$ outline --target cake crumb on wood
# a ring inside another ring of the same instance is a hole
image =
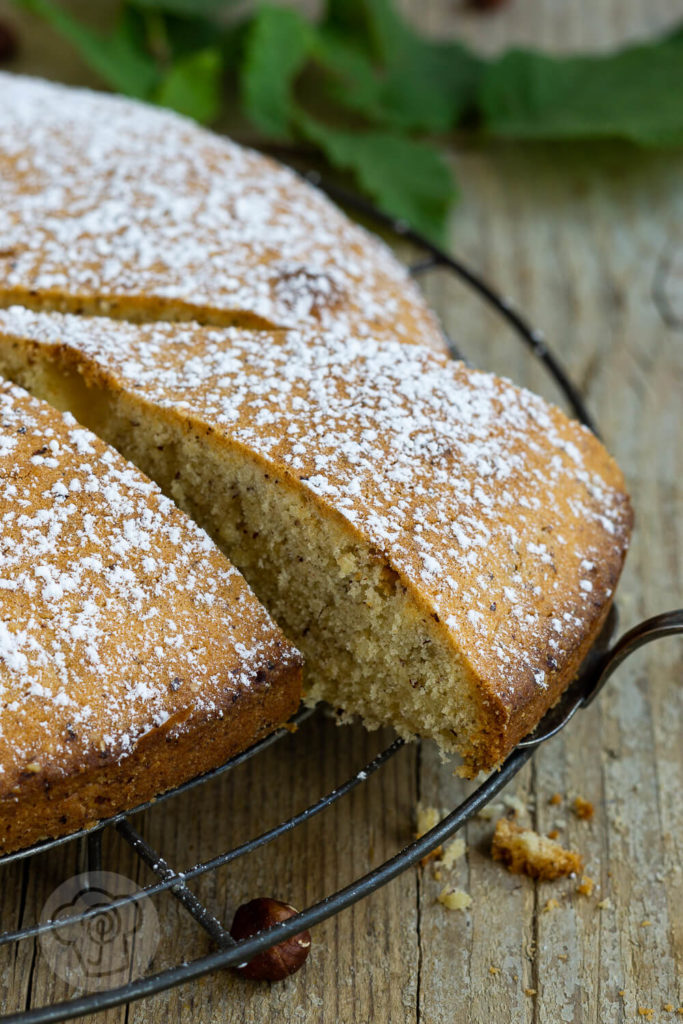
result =
[[[549,800],[549,804],[554,806],[558,805],[562,803],[562,796],[558,791],[551,796]]]
[[[530,829],[525,829],[506,819],[500,819],[496,826],[491,849],[493,859],[502,861],[510,872],[517,874],[524,873],[530,877],[542,880],[550,880],[580,872],[583,865],[582,860],[578,853],[568,850],[551,840],[542,836]]]
[[[589,801],[580,796],[577,796],[574,801],[573,808],[575,815],[582,820],[591,820],[594,815],[594,805]]]
[[[591,896],[593,892],[595,884],[593,879],[583,874],[580,884],[577,888],[577,892],[582,895]]]
[[[612,905],[611,901],[609,897],[605,897],[605,898],[601,900],[596,904],[599,909],[609,909]]]
[[[559,908],[560,904],[558,900],[554,898],[549,898],[546,902],[542,912],[547,912],[551,910]]]
[[[528,987],[524,989],[525,996],[526,995],[532,997],[537,995],[537,990],[533,988],[528,988]]]
[[[667,1003],[663,1005],[662,1009],[666,1012],[673,1012],[674,1008],[673,1004],[669,1003]]]
[[[463,856],[466,850],[466,846],[465,841],[461,838],[457,838],[444,847],[441,859],[444,867],[448,870],[452,869],[456,861]]]
[[[416,812],[416,838],[420,838],[438,824],[440,820],[440,813],[436,807],[424,805],[418,801]]]
[[[436,899],[449,910],[465,910],[471,905],[472,901],[471,896],[462,890],[455,889],[451,887],[446,887],[441,892]]]
[[[649,1019],[654,1016],[654,1010],[651,1008],[642,1007],[638,1007],[638,1015]]]
[[[441,819],[440,811],[435,807],[424,805],[418,801],[416,812],[416,829],[415,836],[417,840],[435,827]],[[421,858],[420,864],[423,868],[431,861],[435,860],[441,857],[444,848],[440,845]]]

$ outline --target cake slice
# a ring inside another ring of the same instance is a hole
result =
[[[432,736],[445,751],[458,751],[468,774],[495,767],[565,689],[605,619],[622,566],[631,527],[631,512],[620,471],[598,440],[587,430],[532,393],[416,346],[300,331],[263,332],[164,324],[140,325],[12,309],[0,312],[0,370],[89,425],[147,473],[217,540],[306,659],[304,686],[310,700],[325,698],[333,707],[360,714],[369,727],[390,722],[402,736]]]
[[[308,325],[361,335],[385,335],[412,342],[417,337],[443,351],[445,342],[433,315],[404,269],[385,245],[349,220],[321,193],[284,166],[209,132],[183,117],[139,102],[0,72],[0,304],[101,314],[132,320],[191,320],[211,324],[286,327]]]
[[[301,658],[270,619],[235,568],[218,551],[208,537],[122,457],[73,420],[4,381],[0,391],[0,854],[27,846],[40,839],[68,833],[125,810],[219,764],[287,720],[299,704]]]

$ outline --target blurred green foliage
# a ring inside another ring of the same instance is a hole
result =
[[[448,212],[457,194],[453,172],[439,149],[439,136],[456,131],[483,137],[546,140],[620,138],[641,146],[683,146],[683,28],[651,42],[601,56],[552,57],[520,48],[486,61],[457,41],[429,41],[418,34],[398,15],[391,0],[326,0],[321,18],[314,23],[293,7],[259,3],[249,14],[237,13],[229,0],[123,0],[113,32],[99,33],[68,14],[56,0],[14,0],[49,23],[68,40],[111,88],[173,109],[208,124],[229,104],[236,104],[267,143],[308,145],[333,165],[351,173],[358,184],[379,206],[437,241],[443,240]]]

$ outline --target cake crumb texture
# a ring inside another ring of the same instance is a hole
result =
[[[493,859],[502,862],[511,873],[518,874],[522,873],[539,880],[552,880],[581,871],[583,865],[581,857],[575,852],[570,850],[530,829],[522,828],[515,823],[504,818],[497,822],[491,849]]]

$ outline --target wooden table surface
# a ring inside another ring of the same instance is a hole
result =
[[[683,1006],[683,714],[680,641],[674,638],[646,648],[621,668],[597,703],[578,716],[566,732],[543,747],[510,788],[527,805],[526,820],[541,832],[558,829],[561,841],[581,852],[596,886],[591,897],[577,894],[577,879],[541,884],[507,873],[488,855],[493,821],[475,820],[464,832],[468,852],[439,883],[432,866],[408,871],[375,895],[315,929],[312,955],[304,971],[280,985],[246,983],[227,972],[98,1017],[97,1021],[340,1024],[488,1024],[492,1022],[601,1024],[682,1019],[664,1006]],[[661,277],[668,253],[683,252],[683,154],[643,154],[622,146],[491,145],[451,152],[465,197],[452,220],[452,245],[529,315],[571,369],[629,481],[638,527],[618,597],[622,627],[683,602],[683,326],[666,326],[661,289],[683,316],[683,273]],[[411,838],[417,801],[451,809],[466,790],[429,745],[407,747],[377,776],[320,818],[259,854],[196,885],[196,892],[227,922],[242,899],[268,893],[304,906],[379,863]],[[292,813],[350,774],[391,738],[315,719],[252,764],[138,820],[140,829],[177,869],[209,856]],[[413,0],[405,5],[429,32],[459,34],[489,52],[516,41],[553,49],[602,48],[657,32],[683,15],[681,0],[514,0],[497,14],[475,15],[450,0]],[[428,287],[450,330],[476,362],[554,396],[539,370],[523,356],[503,327],[458,285],[435,279]],[[1,873],[2,929],[34,920],[51,889],[78,868],[72,847]],[[66,998],[70,990],[50,973],[40,952],[29,942],[0,960],[0,1009],[5,1012]],[[91,82],[87,70],[50,34],[0,0],[0,16],[20,24],[25,46],[15,68],[80,82]],[[209,949],[195,925],[168,900],[157,902],[164,934],[154,970]],[[115,836],[105,842],[105,867],[149,882]],[[448,911],[435,900],[446,880],[472,894],[469,911]],[[577,794],[595,804],[593,821],[581,821],[570,808]],[[563,794],[560,806],[548,803],[553,793]]]

